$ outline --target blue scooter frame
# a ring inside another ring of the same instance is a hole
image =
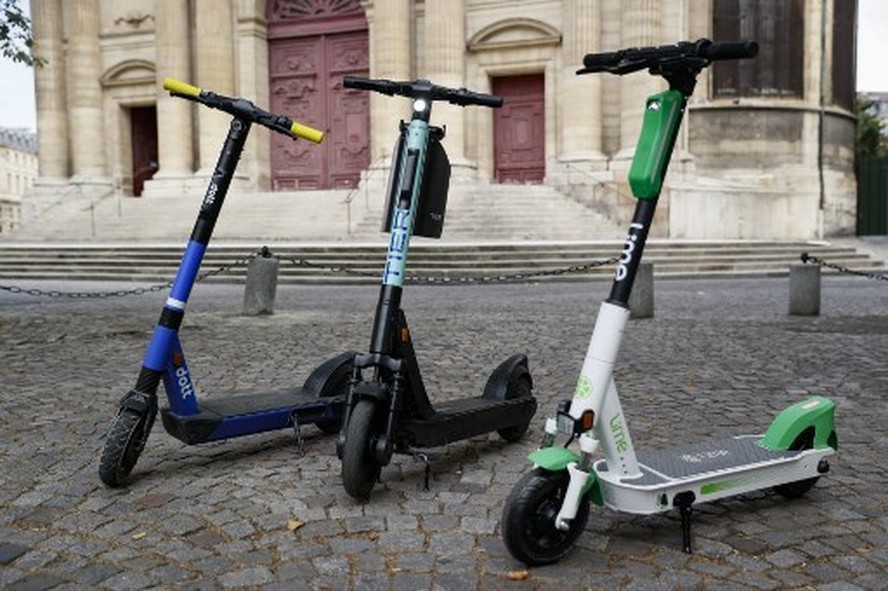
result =
[[[353,352],[348,352],[327,361],[312,372],[301,390],[287,390],[226,396],[199,403],[178,333],[188,300],[252,124],[257,123],[282,134],[319,143],[323,138],[323,133],[284,117],[264,111],[245,99],[223,96],[168,78],[163,87],[172,94],[230,114],[233,119],[171,289],[151,338],[136,385],[120,401],[117,415],[107,435],[99,469],[100,480],[112,488],[125,484],[144,447],[158,411],[157,388],[162,381],[170,406],[160,409],[166,432],[187,444],[203,443],[291,427],[298,429],[301,424],[312,423],[329,434],[339,430],[342,409],[352,369]]]

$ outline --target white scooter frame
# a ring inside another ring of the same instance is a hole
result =
[[[788,498],[803,495],[829,467],[827,457],[835,453],[834,403],[816,395],[785,409],[776,417],[764,435],[747,435],[653,451],[635,451],[612,375],[629,315],[628,301],[682,117],[700,71],[714,60],[753,57],[758,49],[754,42],[719,44],[702,41],[587,55],[580,74],[605,71],[622,75],[645,68],[669,81],[670,90],[648,97],[641,135],[629,174],[630,187],[638,201],[609,298],[601,305],[573,399],[560,403],[556,417],[547,419],[544,445],[529,456],[535,467],[516,484],[504,506],[501,532],[511,555],[531,566],[555,562],[568,553],[586,525],[590,502],[628,513],[651,514],[679,508],[682,520],[683,550],[691,552],[691,505],[770,487]],[[559,433],[579,442],[580,453],[554,444]],[[600,445],[603,459],[594,459]]]

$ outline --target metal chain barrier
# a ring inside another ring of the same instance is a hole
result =
[[[542,277],[579,273],[594,268],[618,262],[619,257],[612,257],[605,260],[595,261],[590,263],[542,271],[499,275],[474,277],[468,276],[457,277],[407,276],[405,280],[412,283],[435,284],[435,283],[454,284],[488,283],[518,281]],[[330,271],[334,273],[341,273],[363,277],[378,277],[380,273],[357,270],[341,266],[324,265],[311,262],[303,258],[282,256],[277,256],[281,260],[285,260],[299,267]]]
[[[503,283],[555,276],[581,273],[588,270],[618,262],[619,257],[612,257],[608,259],[590,262],[585,264],[533,272],[482,276],[476,277],[467,276],[457,277],[407,276],[405,280],[412,283],[431,284],[470,284]],[[247,265],[250,261],[260,256],[266,258],[275,256],[280,260],[287,261],[298,267],[314,269],[334,273],[340,273],[360,277],[377,277],[380,273],[359,270],[341,266],[318,264],[301,257],[273,255],[267,246],[263,246],[261,250],[209,271],[199,274],[195,282],[219,275],[239,266]],[[146,287],[102,292],[67,292],[56,290],[29,289],[11,285],[0,285],[0,291],[38,297],[81,299],[98,299],[136,295],[155,292],[172,287],[172,281]]]
[[[65,292],[58,290],[43,290],[35,288],[30,289],[9,285],[0,285],[0,291],[5,291],[11,293],[39,297],[79,299],[101,299],[113,297],[121,297],[155,292],[172,287],[172,281],[145,287],[126,290],[118,290],[102,292]],[[262,251],[248,255],[233,262],[205,272],[198,275],[195,282],[199,282],[210,277],[216,276],[238,266],[244,265],[258,256],[265,256],[267,250],[264,246]]]
[[[888,276],[880,274],[855,270],[832,263],[830,263],[822,259],[804,252],[802,253],[800,258],[803,263],[811,263],[838,271],[839,273],[848,274],[865,277],[870,279],[888,281]]]

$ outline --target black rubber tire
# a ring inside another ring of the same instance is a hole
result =
[[[802,496],[810,490],[816,483],[819,479],[819,476],[806,479],[774,486],[774,491],[787,499],[794,499]],[[808,429],[800,434],[789,447],[791,451],[813,449],[814,429]]]
[[[372,448],[374,429],[374,420],[378,405],[369,400],[359,400],[352,410],[346,430],[345,442],[342,455],[341,475],[344,487],[348,494],[358,500],[367,500],[381,473],[381,468],[376,462]]]
[[[132,470],[145,446],[153,421],[149,414],[141,413],[131,409],[124,409],[119,412],[106,436],[104,449],[101,456],[99,468],[99,476],[102,482],[109,487],[116,488],[125,485]]]
[[[554,472],[536,468],[519,479],[505,503],[502,518],[502,536],[506,547],[513,557],[529,566],[538,566],[557,562],[569,553],[584,530],[590,514],[590,501],[588,495],[582,498],[576,515],[567,531],[558,530],[555,526],[555,520],[568,487],[569,477],[567,470]]]
[[[531,383],[525,374],[511,382],[508,387],[506,397],[507,400],[516,399],[532,396],[532,390]],[[498,435],[507,442],[511,443],[519,441],[525,434],[529,428],[532,418],[521,424],[508,427],[497,430]]]
[[[333,397],[340,395],[344,397],[348,394],[349,382],[353,371],[351,363],[339,367],[332,377],[327,382],[326,386],[319,395],[320,398]],[[341,414],[335,420],[325,421],[323,420],[315,422],[316,427],[326,434],[337,434],[341,430],[342,424],[342,417]]]

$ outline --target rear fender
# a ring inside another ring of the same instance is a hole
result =
[[[773,420],[761,442],[762,447],[773,450],[789,450],[791,445],[804,430],[814,428],[814,437],[813,448],[820,449],[831,447],[836,450],[838,445],[834,423],[835,403],[826,398],[818,396],[812,396],[785,409]]]
[[[349,351],[338,355],[324,362],[312,371],[304,383],[302,391],[306,394],[313,395],[318,397],[333,394],[332,389],[338,380],[341,379],[344,371],[346,375],[351,375],[354,359],[357,353],[353,351]]]
[[[481,397],[485,399],[501,401],[509,398],[509,386],[512,382],[526,377],[532,389],[532,378],[529,371],[527,356],[523,354],[515,354],[504,361],[490,374]]]

